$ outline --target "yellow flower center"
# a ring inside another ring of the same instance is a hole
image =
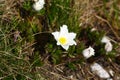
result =
[[[63,45],[67,43],[67,39],[64,37],[60,37],[59,40],[59,42]]]

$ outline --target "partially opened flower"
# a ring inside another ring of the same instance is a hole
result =
[[[111,42],[107,42],[105,45],[105,49],[107,53],[108,52],[112,51],[113,46],[112,46]]]
[[[84,50],[83,51],[82,53],[83,55],[86,59],[94,55],[95,54],[94,50],[90,45],[90,47]]]
[[[52,33],[52,34],[57,42],[57,45],[61,45],[65,50],[68,50],[69,46],[74,45],[76,45],[76,41],[75,43],[74,38],[76,37],[76,33],[70,32],[69,34],[68,30],[67,25],[62,25],[64,26],[60,27],[60,32],[57,31]]]
[[[35,0],[35,3],[33,4],[33,8],[37,11],[41,10],[44,6],[45,2],[44,0],[39,0],[37,1]]]
[[[104,36],[101,41],[103,43],[111,42],[110,41],[110,39],[106,36]]]
[[[112,45],[109,38],[106,36],[104,36],[101,41],[103,43],[105,43],[105,48],[106,52],[108,52],[112,51],[113,46]]]

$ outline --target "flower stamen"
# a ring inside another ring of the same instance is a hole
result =
[[[59,40],[59,42],[63,45],[67,43],[67,39],[64,37],[60,37]]]

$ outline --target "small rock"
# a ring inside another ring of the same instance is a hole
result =
[[[91,65],[91,71],[98,75],[100,78],[106,79],[110,78],[110,75],[108,73],[104,68],[103,70],[103,67],[97,63],[93,63],[95,64]]]
[[[114,71],[110,69],[109,72],[111,76],[114,76]]]

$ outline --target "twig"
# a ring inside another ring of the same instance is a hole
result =
[[[103,21],[104,22],[106,22],[111,29],[114,34],[119,41],[120,39],[120,38],[116,32],[112,27],[109,22],[105,19],[97,15],[95,15],[95,17]]]

